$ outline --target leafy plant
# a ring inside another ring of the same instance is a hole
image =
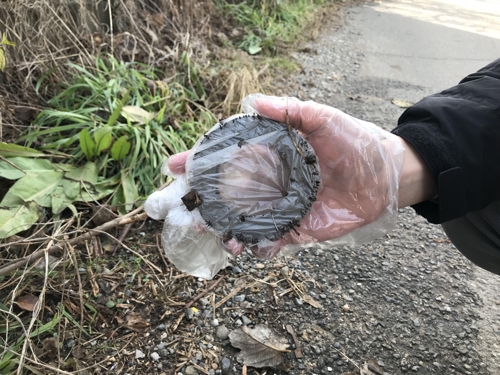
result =
[[[158,72],[144,64],[120,62],[111,56],[97,57],[95,69],[88,69],[70,63],[75,72],[74,81],[66,84],[58,95],[49,100],[50,108],[41,112],[27,133],[20,138],[28,147],[33,147],[72,165],[81,166],[86,162],[94,163],[99,185],[118,188],[112,202],[120,206],[122,212],[132,209],[134,202],[150,193],[164,182],[159,170],[162,162],[170,155],[190,148],[202,133],[215,122],[213,115],[200,104],[205,98],[205,93],[197,72],[196,66],[189,61],[188,54],[183,54],[179,68],[182,74],[177,74],[167,80],[160,80]],[[40,91],[47,74],[37,85]]]
[[[311,17],[308,17],[313,13],[316,4],[321,4],[321,0],[243,0],[237,1],[215,0],[214,3],[222,12],[224,16],[233,22],[235,26],[243,28],[244,33],[235,33],[234,42],[237,47],[246,51],[252,55],[262,52],[272,53],[275,52],[277,42],[288,42],[294,39],[303,28]]]

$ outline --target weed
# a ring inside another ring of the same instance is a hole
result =
[[[251,0],[231,2],[224,0],[214,0],[215,4],[223,13],[236,27],[243,28],[243,33],[237,32],[233,34],[233,41],[235,45],[253,55],[262,52],[273,55],[276,51],[278,43],[289,42],[293,40],[302,30],[307,23],[312,19],[312,15],[317,5],[323,1],[315,0]]]

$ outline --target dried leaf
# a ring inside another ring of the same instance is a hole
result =
[[[156,113],[152,113],[148,112],[141,108],[136,106],[124,106],[121,111],[122,116],[128,119],[129,121],[134,122],[141,124],[147,123],[153,119],[156,115]]]
[[[59,344],[56,338],[54,337],[50,337],[43,340],[43,355],[47,357],[47,358],[51,360],[56,358],[58,351]]]
[[[36,296],[32,295],[26,295],[19,297],[17,301],[14,302],[21,308],[21,309],[29,311],[33,311],[35,308],[35,306],[39,300],[40,299]]]
[[[372,359],[368,359],[363,365],[363,367],[364,368],[360,369],[360,375],[383,375],[384,371],[380,368],[376,360]]]
[[[404,100],[396,99],[392,99],[391,103],[401,108],[408,108],[412,106],[414,104]]]
[[[125,317],[124,321],[120,319],[118,323],[124,323],[124,327],[125,326],[133,331],[138,332],[144,332],[150,329],[150,324],[143,318],[141,314],[133,312],[129,312]]]
[[[286,338],[274,332],[267,325],[257,325],[253,330],[245,326],[235,330],[228,335],[233,346],[241,350],[237,357],[238,361],[246,365],[258,368],[269,367],[275,367],[282,363],[284,359],[281,353],[287,352],[288,342]]]

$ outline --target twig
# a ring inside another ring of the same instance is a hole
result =
[[[297,337],[295,332],[292,326],[290,325],[286,325],[286,329],[291,335],[294,342],[296,348],[294,351],[294,353],[297,359],[299,359],[303,357],[300,349],[300,344]]]
[[[265,277],[262,281],[256,281],[250,285],[246,282],[241,285],[235,289],[230,293],[222,299],[215,305],[215,309],[217,309],[240,291],[245,288],[250,288],[256,285],[260,282],[265,282],[269,280],[270,276]]]
[[[143,210],[143,205],[130,213],[106,223],[93,229],[89,229],[87,232],[68,241],[67,243],[72,246],[80,244],[98,234],[100,234],[118,226],[124,225],[145,219],[148,215]],[[21,267],[26,266],[35,261],[43,257],[45,253],[52,254],[63,250],[64,249],[62,245],[52,245],[49,249],[35,252],[29,256],[9,263],[0,269],[0,276],[5,275]]]
[[[184,308],[188,308],[192,306],[195,302],[204,296],[210,291],[216,287],[222,280],[223,278],[223,276],[217,280],[213,282],[212,283],[209,287],[205,289],[197,295],[184,306]]]
[[[117,251],[120,249],[121,245],[122,244],[118,243],[123,241],[130,230],[132,226],[132,223],[128,223],[130,224],[125,225],[118,239],[119,242],[115,245],[112,251],[112,255],[115,255],[116,251]]]

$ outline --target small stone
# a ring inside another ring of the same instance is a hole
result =
[[[340,343],[338,342],[334,342],[334,347],[338,349],[339,347],[340,349]]]
[[[328,297],[324,294],[319,294],[319,296],[321,299],[325,299]]]
[[[160,359],[160,355],[156,352],[152,352],[150,355],[151,357],[154,361],[158,361]]]
[[[157,349],[160,350],[165,348],[166,343],[164,342],[159,342],[161,343],[157,345]]]
[[[212,363],[211,366],[213,370],[217,370],[218,368],[218,364],[216,363]]]
[[[235,302],[243,302],[245,300],[246,296],[247,295],[241,294],[243,295],[238,295],[233,298]]]
[[[232,272],[235,274],[238,274],[242,272],[241,268],[240,268],[236,266],[232,268]]]
[[[186,310],[185,308],[185,316],[188,321],[191,321],[194,317],[194,312],[191,308],[187,308]]]
[[[211,321],[211,325],[214,327],[216,327],[220,324],[219,323],[218,319],[214,319]]]
[[[240,326],[244,323],[240,320],[242,319],[237,319],[235,323],[237,326]]]
[[[218,340],[225,340],[227,339],[229,335],[229,331],[227,327],[223,325],[218,327],[215,334]]]
[[[303,305],[303,300],[300,298],[295,298],[295,303],[300,306],[301,305]]]
[[[222,371],[223,373],[227,373],[229,371],[231,363],[229,359],[224,357],[224,358],[221,359],[221,363]]]
[[[265,267],[265,265],[261,263],[256,263],[258,264],[255,264],[254,268],[259,269],[264,269]]]
[[[331,367],[327,367],[327,371],[330,372],[334,371],[333,370],[333,368]]]
[[[157,326],[157,329],[161,331],[165,331],[166,326],[164,325],[166,324],[161,324]]]
[[[94,339],[91,343],[92,348],[93,347],[97,345],[97,341],[95,340]]]
[[[210,301],[209,303],[208,299],[204,298],[201,298],[199,301],[202,306],[206,306],[209,305]]]
[[[285,278],[289,276],[289,267],[287,266],[285,266],[281,268],[280,273],[284,278],[285,276]]]
[[[351,309],[350,308],[348,304],[346,304],[342,306],[342,310],[345,312],[347,312]]]
[[[243,315],[241,318],[243,325],[248,325],[252,324],[252,321],[247,317]]]
[[[420,326],[420,322],[418,318],[416,319],[414,319],[413,322],[414,326],[418,327]]]
[[[159,350],[159,353],[161,357],[167,357],[169,353],[170,352],[166,349],[163,349]]]
[[[193,366],[187,366],[184,372],[184,375],[199,375],[199,373],[197,369]]]
[[[72,339],[70,340],[68,340],[66,344],[66,347],[70,349],[73,348],[76,343],[76,341]]]
[[[420,368],[419,366],[414,366],[411,368],[413,370],[411,371],[418,372]]]
[[[138,359],[144,358],[146,356],[145,353],[144,353],[141,351],[137,349],[136,348],[135,354],[135,358]]]
[[[203,354],[199,351],[198,350],[195,354],[195,359],[198,361],[202,361],[203,359]]]

